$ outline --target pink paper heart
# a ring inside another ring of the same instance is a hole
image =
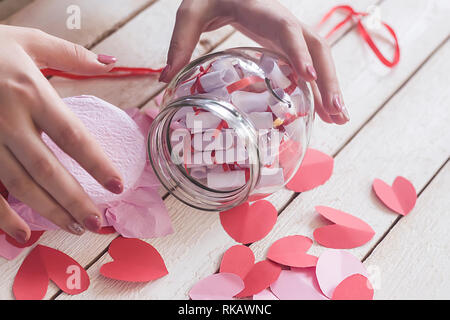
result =
[[[271,203],[265,200],[259,200],[250,206],[248,202],[224,212],[220,212],[220,221],[225,231],[236,241],[245,244],[252,243],[263,238],[271,231],[277,220],[277,211]]]
[[[239,275],[243,280],[252,267],[253,267],[255,259],[254,255],[252,251],[249,247],[242,245],[236,245],[231,247],[227,250],[223,256],[220,267],[220,273],[231,273]]]
[[[316,276],[321,290],[328,298],[332,298],[335,288],[346,278],[354,274],[361,274],[367,277],[367,271],[361,261],[348,252],[341,250],[330,249],[320,254],[316,267]]]
[[[394,180],[392,187],[387,184],[383,181],[379,179],[375,179],[372,186],[375,193],[382,203],[390,209],[395,212],[400,214],[404,216],[408,214],[414,207],[416,202],[417,196],[416,191],[414,187],[410,181],[403,177],[399,176]]]
[[[238,275],[230,273],[218,273],[209,276],[203,279],[196,283],[189,293],[192,300],[230,300],[238,293],[244,289],[244,282]]]
[[[333,171],[334,159],[328,155],[317,150],[310,148],[306,151],[304,158],[300,167],[285,187],[296,192],[302,192],[310,190],[325,183],[331,176]]]
[[[260,292],[270,286],[274,282],[276,281],[282,269],[279,265],[272,262],[268,260],[264,260],[255,264],[250,271],[249,271],[244,279],[244,283],[245,287],[242,291],[237,294],[236,297],[245,297],[252,296]]]
[[[314,239],[320,244],[328,248],[343,249],[348,249],[360,246],[368,242],[375,234],[374,230],[366,223],[360,219],[342,211],[332,208],[324,206],[316,206],[315,208],[317,212],[335,224],[321,227],[314,230]]]
[[[372,286],[367,278],[360,274],[355,274],[348,277],[341,282],[336,288],[333,293],[332,300],[373,300],[374,291]]]
[[[283,270],[277,280],[270,287],[275,296],[282,300],[327,300],[327,298],[323,295],[317,282],[314,268],[300,268],[302,269],[287,270]]]
[[[308,267],[315,266],[317,262],[317,257],[305,253],[311,246],[313,242],[310,238],[299,235],[294,235],[282,238],[274,242],[269,249],[267,254],[267,258],[275,262],[286,266],[295,267]]]
[[[252,300],[279,300],[272,292],[270,289],[266,288],[260,292],[253,295]]]

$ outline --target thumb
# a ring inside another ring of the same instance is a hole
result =
[[[177,13],[176,21],[170,44],[167,60],[167,64],[160,76],[160,82],[169,82],[190,60],[193,52],[200,38],[202,28],[200,20],[197,14],[193,13],[193,11],[180,8]]]
[[[47,67],[59,70],[83,75],[100,74],[109,72],[113,67],[117,59],[107,55],[98,55],[80,45],[55,37],[43,32],[39,31],[36,38],[36,34],[29,40],[26,46],[26,51],[34,60],[38,67]]]

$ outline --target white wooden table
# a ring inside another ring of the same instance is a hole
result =
[[[350,212],[368,222],[376,232],[374,238],[365,245],[350,251],[364,262],[375,279],[375,299],[450,298],[450,191],[450,92],[449,85],[450,63],[450,45],[448,38],[450,27],[450,0],[347,0],[357,10],[365,11],[369,5],[377,4],[381,7],[382,18],[396,30],[402,51],[401,61],[395,69],[389,71],[376,59],[355,30],[349,27],[333,39],[332,51],[351,121],[344,126],[327,125],[316,119],[311,146],[336,157],[333,177],[323,186],[299,195],[285,189],[268,198],[280,212],[274,228],[266,238],[250,246],[259,260],[264,258],[267,249],[272,242],[286,235],[300,234],[312,237],[313,230],[323,223],[313,209],[317,205],[327,205]],[[165,199],[175,230],[173,234],[162,238],[147,240],[162,254],[170,274],[158,280],[144,284],[127,283],[104,278],[99,273],[100,266],[111,259],[107,253],[108,244],[118,235],[101,235],[90,233],[78,237],[59,231],[46,232],[38,242],[68,253],[87,269],[92,282],[89,289],[78,296],[67,296],[51,283],[45,298],[51,299],[187,299],[188,290],[200,279],[217,271],[223,252],[236,243],[223,231],[217,214],[193,210],[166,194]],[[0,0],[0,18],[4,24],[34,27],[85,46],[96,52],[115,55],[121,65],[151,67],[164,66],[176,10],[181,0],[107,0],[72,0]],[[134,107],[145,108],[153,104],[152,100],[164,87],[154,79],[98,80],[76,81],[52,78],[51,82],[63,97],[82,94],[95,95],[124,109]],[[398,174],[412,180],[419,196],[415,209],[406,217],[400,217],[383,207],[371,192],[371,183],[375,177],[391,183]],[[216,49],[255,44],[231,28],[227,27],[204,35],[194,53],[195,57]],[[303,22],[315,25],[329,8],[342,2],[337,0],[281,0]],[[0,258],[0,299],[13,299],[11,287],[17,270],[31,248],[27,248],[13,262]],[[81,30],[66,29],[67,7],[74,4],[81,8]],[[313,254],[320,254],[325,248],[315,244],[311,250]]]

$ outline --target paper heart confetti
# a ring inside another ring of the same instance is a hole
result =
[[[244,283],[242,279],[237,275],[232,273],[218,273],[209,276],[203,279],[196,283],[192,289],[190,290],[189,295],[193,300],[231,300],[237,293],[241,292],[244,288]]]
[[[379,179],[375,179],[372,186],[375,193],[382,203],[386,206],[391,210],[404,216],[410,213],[410,212],[414,207],[416,202],[417,196],[416,191],[412,183],[404,177],[398,176],[394,181],[392,187],[383,181]]]
[[[118,280],[133,282],[146,282],[160,278],[168,274],[164,261],[158,251],[151,245],[139,239],[119,237],[112,241],[109,247],[108,252],[114,260],[101,266],[100,273],[106,277]]]
[[[310,238],[299,235],[295,235],[282,238],[274,242],[269,249],[267,254],[267,258],[275,262],[286,266],[295,267],[308,267],[315,266],[317,262],[317,257],[307,254],[306,252],[311,246],[313,242]]]
[[[348,249],[360,246],[368,242],[375,234],[374,230],[366,223],[360,219],[342,211],[332,208],[324,206],[316,206],[315,210],[325,218],[335,224],[321,227],[314,230],[314,239],[320,244],[328,248],[341,249]]]
[[[332,298],[335,288],[346,278],[354,274],[361,274],[368,278],[367,271],[361,261],[348,252],[342,250],[330,249],[320,254],[316,267],[316,276],[321,290],[328,298]]]
[[[282,269],[279,265],[268,260],[264,260],[255,264],[247,274],[244,279],[245,288],[235,296],[238,297],[246,297],[254,295],[269,287],[272,283],[276,281]]]
[[[325,183],[331,176],[333,171],[334,159],[328,155],[312,148],[308,148],[305,154],[305,156],[300,167],[290,181],[287,183],[286,188],[296,192],[302,192],[310,190]]]
[[[265,200],[259,200],[250,206],[248,202],[224,212],[220,212],[220,221],[225,231],[236,241],[245,244],[253,243],[263,238],[271,231],[277,220],[277,211],[271,203]]]
[[[49,280],[51,280],[65,293],[73,295],[78,294],[86,290],[89,286],[90,282],[89,277],[83,267],[73,259],[67,255],[55,249],[41,245],[37,245],[24,260],[16,275],[13,286],[13,292],[17,300],[33,300],[42,299],[45,295],[47,291]]]
[[[360,274],[355,274],[348,277],[341,282],[336,288],[333,293],[332,300],[373,300],[374,291],[372,286],[369,281],[366,277]]]
[[[270,287],[275,296],[282,300],[327,300],[327,298],[323,295],[317,282],[314,268],[305,268],[297,269],[291,270],[283,270],[277,280]]]
[[[116,229],[115,231],[114,227],[110,226],[104,226],[106,227],[102,227],[97,233],[102,234],[111,234],[116,233]]]
[[[222,259],[220,267],[220,273],[232,273],[237,275],[244,279],[248,272],[250,271],[254,264],[255,259],[254,255],[252,251],[249,247],[242,245],[235,245],[228,249],[225,253]]]

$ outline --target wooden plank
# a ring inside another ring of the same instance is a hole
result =
[[[34,0],[4,0],[0,1],[0,22],[3,23],[2,21],[21,9],[32,2]]]
[[[36,0],[20,11],[8,18],[2,23],[12,25],[37,28],[56,36],[85,46],[90,47],[105,35],[119,26],[128,19],[157,0],[108,0],[106,5],[105,1],[99,0]],[[70,29],[66,26],[66,22],[69,16],[67,10],[69,6],[78,6],[80,10],[81,20],[80,29]]]
[[[93,47],[93,51],[100,53],[105,53],[113,55],[118,58],[118,65],[126,66],[158,68],[164,66],[174,24],[176,11],[182,0],[173,0],[169,1],[159,1],[139,14],[132,20],[99,44]],[[158,82],[158,76],[146,78],[114,79],[75,81],[66,79],[54,78],[50,81],[56,88],[59,94],[64,97],[82,94],[90,94],[101,98],[123,109],[141,106],[163,88],[164,84]],[[207,52],[210,48],[211,44],[219,42],[233,32],[233,27],[225,27],[218,30],[204,34],[199,45],[195,49],[193,56],[197,57]]]
[[[375,294],[375,299],[450,299],[450,278],[448,274],[448,267],[450,263],[450,233],[448,233],[450,200],[449,194],[450,186],[450,163],[447,163],[421,194],[414,210],[409,216],[402,217],[363,264],[377,271],[377,279]]]
[[[327,223],[313,210],[316,205],[325,205],[344,210],[361,218],[373,227],[376,233],[372,240],[363,246],[350,250],[354,255],[362,259],[381,238],[398,216],[387,209],[380,203],[371,190],[373,179],[378,178],[391,183],[398,174],[410,179],[419,193],[450,156],[450,131],[446,129],[450,120],[450,113],[446,112],[450,99],[450,92],[439,85],[446,79],[450,64],[447,58],[450,51],[450,43],[447,42],[387,104],[345,147],[336,157],[333,176],[325,185],[297,196],[280,215],[276,226],[267,237],[251,246],[257,257],[261,258],[265,256],[268,246],[276,240],[286,235],[301,234],[312,238],[314,229]],[[326,249],[315,243],[310,251],[314,254],[319,254]]]

